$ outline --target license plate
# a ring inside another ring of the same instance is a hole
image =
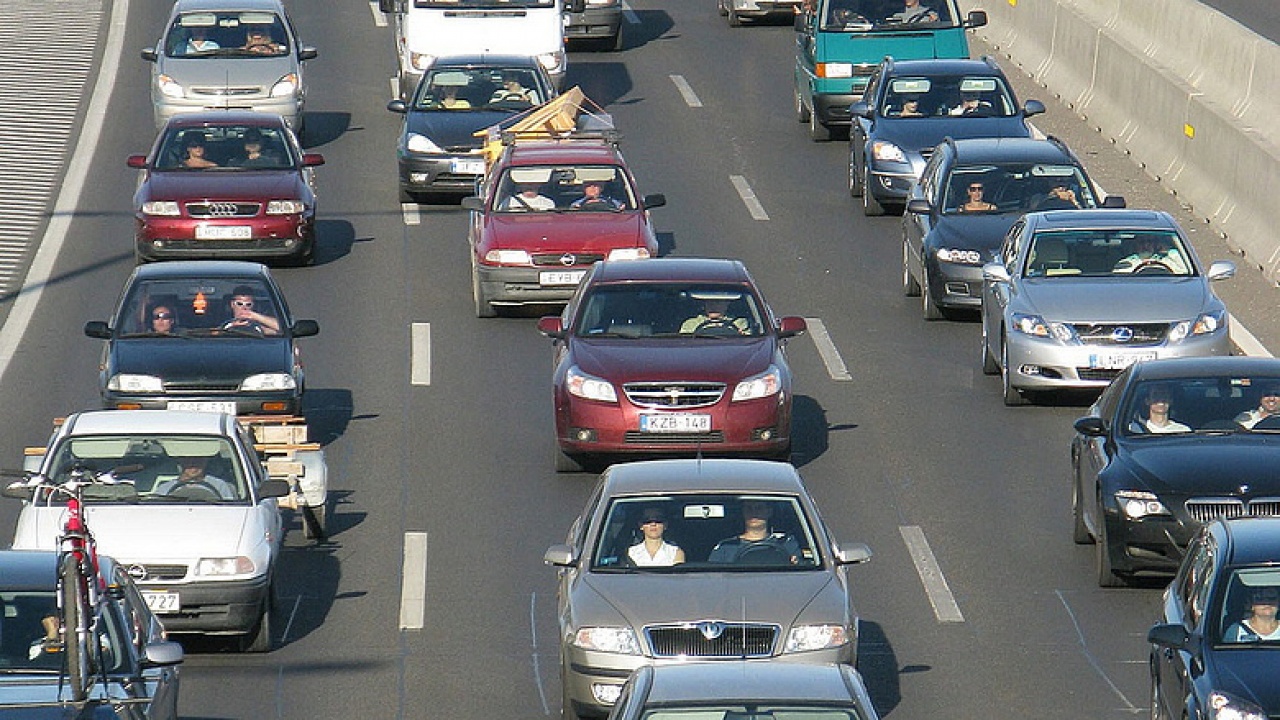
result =
[[[225,413],[235,415],[237,411],[237,404],[233,401],[168,401],[166,405],[168,410],[173,410],[193,412],[212,412]]]
[[[195,239],[200,240],[252,240],[252,226],[232,226],[200,225],[195,228]]]
[[[578,284],[585,274],[585,270],[578,270],[574,271],[548,271],[540,272],[539,277],[539,284],[545,286],[565,286]]]
[[[175,613],[180,612],[180,598],[179,593],[173,592],[162,592],[142,591],[142,595],[149,609],[156,614]]]
[[[456,159],[451,161],[451,169],[453,173],[460,174],[483,175],[485,171],[485,165],[483,160],[461,159]]]
[[[663,414],[659,415],[640,415],[640,431],[654,433],[676,433],[709,432],[711,428],[711,416],[706,414]]]
[[[1098,369],[1121,370],[1138,361],[1153,359],[1157,356],[1155,352],[1139,352],[1135,353],[1118,354],[1120,353],[1089,355],[1089,367]]]

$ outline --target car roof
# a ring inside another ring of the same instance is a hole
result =
[[[1004,138],[967,138],[945,141],[955,145],[955,162],[959,164],[992,162],[997,163],[1021,162],[1062,163],[1074,163],[1075,159],[1061,142],[1051,138],[1002,137]]]
[[[66,431],[73,436],[104,434],[192,434],[225,436],[230,416],[219,413],[160,410],[99,410],[76,413],[68,417]]]
[[[174,11],[178,13],[184,13],[196,11],[240,11],[244,10],[261,11],[283,11],[283,3],[279,0],[177,0],[174,6]]]
[[[1090,209],[1047,211],[1027,214],[1027,224],[1038,230],[1069,229],[1150,230],[1179,230],[1179,226],[1169,214],[1162,211],[1138,209],[1101,209]]]
[[[215,110],[176,114],[170,118],[165,125],[165,129],[186,129],[248,125],[249,126],[278,128],[284,125],[282,117],[273,113],[229,110]]]
[[[134,278],[138,280],[149,280],[194,277],[221,278],[239,278],[265,280],[271,276],[268,268],[260,263],[243,261],[203,260],[169,261],[161,263],[151,263],[139,266],[134,270]]]
[[[785,701],[813,701],[848,704],[854,700],[845,676],[852,669],[836,664],[811,664],[803,663],[730,661],[718,662],[685,663],[652,667],[647,704],[676,703],[702,703],[713,701],[753,700],[770,703]]]
[[[25,550],[0,550],[0,589],[7,591],[53,591],[56,586],[57,551]]]
[[[1210,532],[1226,540],[1227,551],[1223,561],[1229,565],[1252,565],[1280,562],[1280,517],[1259,517],[1255,516],[1216,520],[1210,526]]]
[[[636,494],[706,492],[783,493],[803,496],[807,494],[799,475],[789,463],[764,460],[718,458],[714,459],[695,459],[646,460],[614,465],[603,475],[606,495],[614,496]]]
[[[741,283],[751,281],[741,261],[726,259],[673,257],[638,260],[612,261],[603,263],[593,276],[593,282],[645,281],[652,282],[712,282]]]
[[[566,163],[585,164],[609,164],[620,165],[624,164],[615,146],[603,140],[579,140],[555,141],[543,141],[523,142],[512,146],[505,160],[507,165],[536,165]]]
[[[923,75],[928,76],[951,75],[975,75],[1004,76],[1003,72],[998,65],[988,64],[987,60],[982,58],[974,59],[928,59],[894,60],[888,68],[889,74],[894,77],[904,75]]]
[[[1132,374],[1133,381],[1168,380],[1189,377],[1267,375],[1280,376],[1280,359],[1256,356],[1218,356],[1214,357],[1191,357],[1148,360],[1135,364]]]
[[[469,53],[464,54],[440,56],[435,59],[429,69],[435,70],[441,67],[488,67],[535,68],[540,66],[535,57],[526,55],[510,54]]]

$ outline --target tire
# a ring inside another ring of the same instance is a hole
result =
[[[1002,337],[1001,346],[1001,358],[1000,362],[1003,392],[1003,399],[1006,406],[1018,406],[1026,404],[1026,400],[1020,391],[1011,384],[1011,371],[1009,367],[1007,343]]]
[[[475,308],[475,313],[477,318],[491,318],[496,317],[497,313],[494,307],[485,295],[479,278],[478,269],[476,268],[473,259],[472,272],[472,276],[473,296]]]
[[[933,298],[928,280],[928,274],[927,265],[921,264],[921,279],[920,286],[921,306],[922,318],[927,321],[934,321],[944,318],[943,312]]]
[[[1001,371],[999,361],[994,357],[990,351],[990,346],[989,337],[984,327],[981,335],[981,365],[983,374],[991,376],[999,375]]]
[[[1084,512],[1080,498],[1078,474],[1073,467],[1072,509],[1073,513],[1073,542],[1082,545],[1089,544],[1094,541],[1084,520]]]
[[[621,51],[625,48],[623,27],[620,22],[617,32],[607,43],[607,47],[613,51]]]
[[[577,455],[564,452],[559,446],[558,441],[553,448],[554,469],[558,473],[578,473],[586,471],[585,464],[582,458]]]
[[[852,151],[849,153],[847,179],[850,197],[857,198],[861,197],[865,191],[861,181],[861,175],[855,162]]]
[[[802,124],[809,123],[811,116],[809,109],[805,105],[798,89],[794,92],[795,104],[795,110],[797,121]]]
[[[808,113],[808,133],[811,140],[815,142],[825,142],[831,140],[831,132],[820,121],[815,110]]]
[[[271,617],[273,605],[273,586],[268,586],[267,595],[263,603],[263,608],[258,622],[253,630],[242,638],[241,651],[249,653],[262,653],[269,652],[272,647],[271,624]]]
[[[1104,519],[1099,525],[1096,546],[1096,568],[1099,587],[1108,588],[1126,587],[1125,579],[1114,571],[1110,553],[1109,543]]]
[[[863,208],[865,216],[881,216],[885,214],[885,210],[882,204],[875,198],[874,194],[871,190],[871,185],[869,168],[864,168],[862,179],[862,186]]]
[[[1150,705],[1149,716],[1151,720],[1168,720],[1168,716],[1161,709],[1159,684],[1154,667],[1152,669],[1150,700]]]
[[[902,264],[902,283],[904,296],[909,297],[916,297],[920,295],[922,291],[922,287],[911,272],[910,268],[913,263],[913,258],[907,241],[904,237],[903,241]]]
[[[63,556],[60,573],[61,583],[60,589],[63,617],[63,648],[69,687],[73,701],[80,702],[87,698],[91,675],[89,667],[90,651],[93,641],[90,635],[90,611],[81,592],[87,581],[76,558],[71,553]]]

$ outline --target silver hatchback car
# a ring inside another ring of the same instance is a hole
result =
[[[549,547],[544,562],[558,568],[562,682],[565,716],[605,715],[616,702],[627,674],[641,666],[675,664],[691,661],[768,660],[805,663],[855,663],[859,623],[847,587],[845,566],[867,561],[872,554],[865,544],[837,545],[793,466],[785,462],[733,459],[647,460],[611,466],[601,477],[584,511],[571,527],[566,544]]]
[[[164,34],[156,45],[142,50],[142,58],[153,63],[151,91],[156,127],[160,128],[174,114],[210,110],[251,110],[279,114],[301,136],[305,91],[302,63],[317,56],[315,48],[301,45],[281,0],[179,0],[174,4]]]
[[[1024,215],[1007,234],[997,261],[983,266],[981,363],[985,374],[1002,375],[1005,405],[1021,405],[1024,391],[1104,388],[1125,368],[1137,361],[1157,358],[1223,356],[1231,354],[1227,308],[1210,287],[1210,282],[1234,276],[1235,265],[1221,260],[1204,269],[1181,229],[1169,214],[1155,211],[1106,209],[1037,212]]]

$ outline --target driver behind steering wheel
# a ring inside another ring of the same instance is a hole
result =
[[[745,560],[748,555],[754,555],[758,552],[777,556],[779,563],[788,562],[794,565],[799,561],[801,550],[799,542],[791,534],[780,532],[773,532],[770,523],[773,514],[773,510],[770,503],[759,500],[747,500],[742,503],[742,510],[744,530],[741,534],[723,540],[716,544],[708,558],[709,563],[733,563]]]
[[[224,330],[242,330],[264,335],[278,335],[280,331],[280,323],[276,317],[257,311],[254,290],[247,286],[237,286],[233,291],[229,304],[229,309],[233,318],[220,327]]]
[[[904,0],[903,10],[893,14],[886,19],[890,22],[909,24],[940,21],[939,14],[934,10],[921,4],[920,0]]]
[[[152,491],[154,495],[175,495],[188,493],[187,488],[204,488],[222,500],[237,500],[237,494],[235,486],[227,480],[206,473],[206,467],[209,457],[191,456],[179,458],[180,472],[178,477],[158,483]]]
[[[704,301],[704,307],[701,313],[684,321],[680,328],[680,334],[696,334],[701,330],[732,329],[738,334],[747,334],[749,330],[749,324],[747,318],[736,318],[729,315],[728,310],[731,301],[726,298],[709,298]]]
[[[1136,251],[1118,261],[1111,271],[1115,273],[1132,273],[1159,272],[1163,274],[1184,275],[1189,274],[1189,267],[1178,249],[1174,247],[1169,238],[1156,235],[1144,234],[1135,238]]]

